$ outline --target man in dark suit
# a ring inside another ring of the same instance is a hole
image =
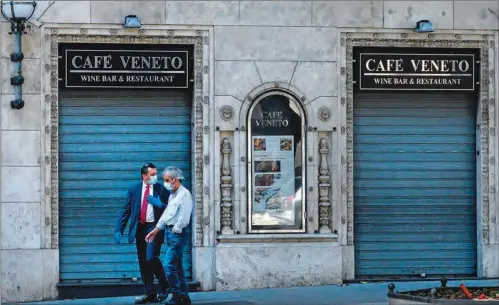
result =
[[[157,168],[151,163],[147,163],[141,167],[142,181],[128,189],[128,196],[124,207],[120,214],[116,223],[114,238],[116,243],[120,243],[120,241],[128,221],[130,218],[130,227],[128,237],[129,244],[136,241],[137,252],[141,276],[144,286],[145,293],[144,296],[136,299],[135,304],[142,304],[158,302],[165,300],[168,296],[169,284],[165,275],[164,269],[159,257],[162,244],[164,240],[164,235],[155,239],[153,243],[146,243],[145,238],[149,232],[153,230],[164,211],[167,205],[170,192],[161,185],[157,183]],[[154,286],[154,274],[157,278],[159,283],[160,289],[158,295]]]

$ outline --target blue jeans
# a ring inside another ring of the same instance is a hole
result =
[[[172,229],[167,227],[166,229],[166,237],[167,251],[164,258],[164,269],[170,285],[172,292],[181,295],[188,295],[188,289],[187,284],[185,280],[184,273],[182,266],[182,256],[183,248],[187,238],[187,230],[183,228],[182,233],[178,234],[173,232]]]

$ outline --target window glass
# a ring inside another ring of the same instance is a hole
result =
[[[250,158],[249,212],[250,218],[249,227],[250,233],[280,232],[301,232],[305,231],[304,218],[304,169],[303,165],[304,159],[303,145],[304,141],[304,122],[303,113],[299,105],[291,96],[279,92],[262,96],[253,106],[250,110],[249,149]]]

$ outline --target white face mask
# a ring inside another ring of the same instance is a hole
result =
[[[173,189],[173,181],[169,183],[165,182],[164,183],[165,188],[169,191],[172,191]]]
[[[157,176],[151,176],[148,182],[150,185],[153,185],[157,183]]]

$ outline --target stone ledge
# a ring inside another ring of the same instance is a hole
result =
[[[338,235],[334,234],[246,234],[244,235],[221,235],[217,237],[218,243],[250,243],[273,242],[280,242],[284,243],[295,242],[338,242]]]

